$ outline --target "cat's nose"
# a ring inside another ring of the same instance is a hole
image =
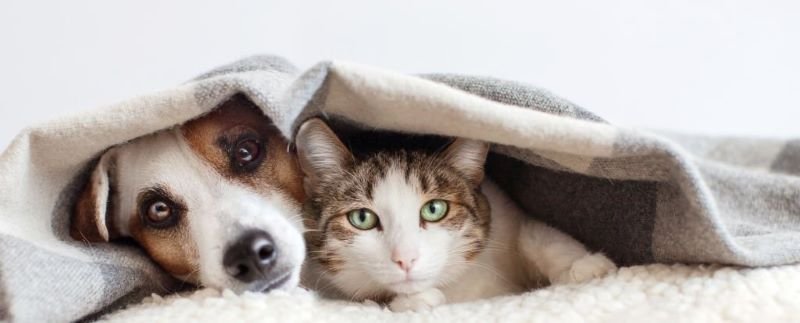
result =
[[[410,259],[406,260],[400,259],[401,260],[396,260],[395,262],[403,271],[408,272],[410,271],[414,264],[416,260],[417,259]]]
[[[392,253],[392,261],[396,263],[402,270],[408,273],[413,267],[419,256],[418,252],[415,250],[412,251],[408,250],[401,250],[395,249]]]

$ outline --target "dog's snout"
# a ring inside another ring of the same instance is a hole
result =
[[[224,255],[223,264],[227,272],[233,277],[239,280],[247,283],[266,278],[277,259],[278,251],[271,237],[267,232],[261,231],[252,231],[245,234],[235,243],[227,249]]]

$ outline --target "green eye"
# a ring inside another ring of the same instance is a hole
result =
[[[424,204],[420,212],[422,219],[429,222],[435,222],[439,221],[444,218],[447,214],[448,210],[448,203],[443,200],[432,200]]]
[[[364,208],[353,210],[347,213],[348,220],[354,227],[363,230],[368,230],[372,229],[376,227],[378,223],[378,218],[371,210]]]

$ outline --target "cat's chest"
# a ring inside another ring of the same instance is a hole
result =
[[[490,297],[515,294],[521,293],[527,290],[527,285],[526,278],[520,270],[519,264],[515,263],[505,266],[495,263],[492,267],[482,264],[479,266],[473,266],[469,269],[455,282],[439,289],[443,292],[448,303],[454,303],[470,301]]]
[[[486,196],[492,211],[492,217],[489,243],[487,247],[461,276],[456,282],[440,288],[449,303],[468,301],[482,298],[520,293],[527,290],[528,282],[527,271],[517,249],[520,223],[525,216],[491,183],[483,186],[483,191]]]

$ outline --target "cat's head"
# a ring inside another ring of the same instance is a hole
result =
[[[395,293],[406,294],[454,282],[466,266],[477,257],[486,245],[489,233],[490,213],[485,197],[478,190],[484,175],[483,169],[489,145],[475,140],[457,139],[443,150],[430,152],[397,150],[379,152],[356,158],[323,121],[312,119],[302,125],[295,139],[301,166],[306,175],[305,188],[310,195],[306,209],[307,235],[311,259],[316,259],[338,288],[354,298],[366,298]]]

